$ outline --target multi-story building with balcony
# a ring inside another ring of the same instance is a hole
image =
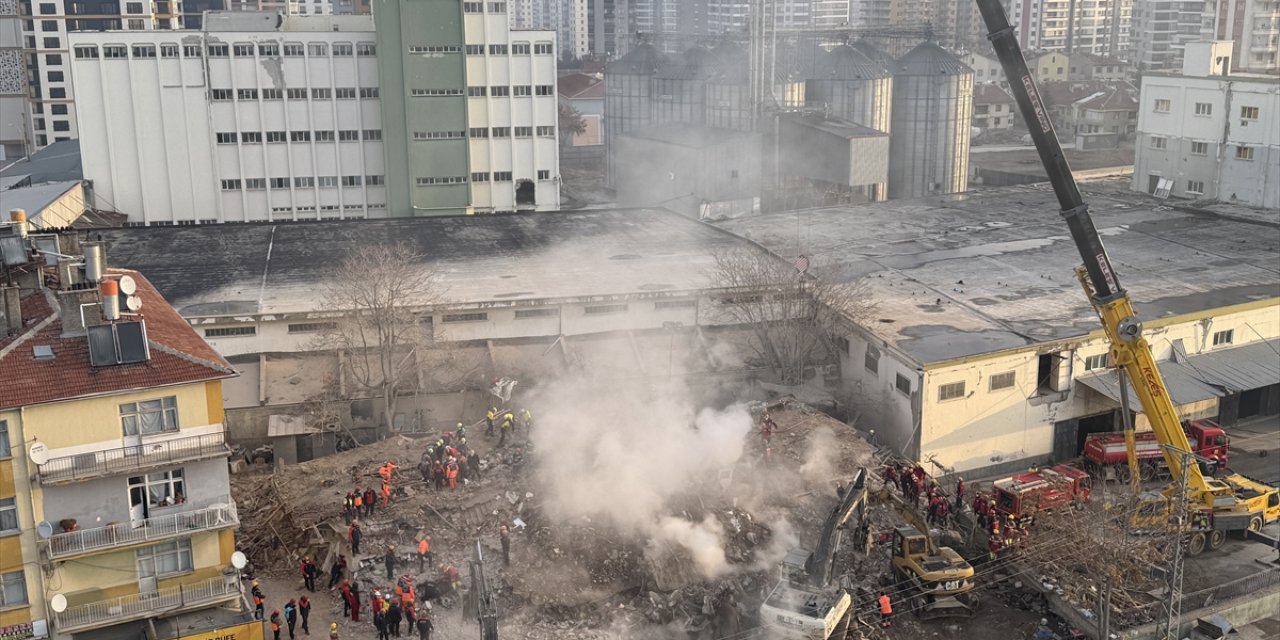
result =
[[[1210,0],[1206,5],[1202,34],[1205,40],[1231,40],[1234,44],[1233,69],[1275,74],[1280,68],[1280,0]]]
[[[237,374],[136,271],[94,269],[102,260],[87,259],[88,269],[63,259],[61,267],[46,267],[44,258],[32,249],[27,264],[16,267],[17,286],[4,286],[0,333],[0,580],[3,584],[0,626],[30,624],[33,637],[45,632],[56,639],[111,627],[113,633],[143,637],[149,620],[242,601],[238,571],[231,569],[238,515],[230,495],[222,403],[222,381]],[[80,251],[73,238],[32,234],[29,245],[70,255]],[[142,307],[111,320],[111,308],[132,309]],[[87,254],[101,256],[96,244],[84,243]],[[12,236],[17,225],[8,225],[0,234]]]

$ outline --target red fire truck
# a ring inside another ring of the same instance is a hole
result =
[[[1083,452],[1083,468],[1097,478],[1106,479],[1113,474],[1120,482],[1128,482],[1129,478],[1125,439],[1122,431],[1087,435]],[[1193,451],[1203,457],[1214,461],[1217,468],[1226,468],[1228,460],[1229,439],[1224,430],[1216,423],[1210,420],[1196,420],[1183,423],[1183,428]],[[1135,433],[1135,449],[1138,457],[1141,479],[1145,481],[1152,480],[1168,472],[1159,444],[1153,432]]]
[[[1028,518],[1038,512],[1088,501],[1091,495],[1092,479],[1085,471],[1061,463],[1050,468],[1020,473],[994,482],[994,494],[997,512],[1019,519]]]

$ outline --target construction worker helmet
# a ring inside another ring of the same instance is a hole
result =
[[[255,587],[259,586],[259,584],[260,584],[258,580],[254,580],[252,583],[252,586]]]
[[[338,627],[337,623],[331,623],[329,627],[330,632],[336,632],[338,628]]]

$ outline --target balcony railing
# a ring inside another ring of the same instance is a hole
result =
[[[132,446],[108,449],[54,458],[43,464],[38,465],[40,481],[44,484],[71,482],[128,472],[185,461],[204,459],[230,455],[230,450],[226,444],[224,433],[220,432],[172,439]]]
[[[237,526],[239,522],[236,506],[229,498],[225,497],[201,507],[195,507],[146,519],[136,526],[131,523],[124,523],[63,533],[52,536],[46,541],[48,557],[55,560],[142,543],[158,541],[199,532]]]
[[[108,626],[132,620],[149,618],[163,613],[212,605],[240,596],[240,585],[236,575],[219,577],[149,592],[78,605],[54,614],[58,631],[70,633]]]

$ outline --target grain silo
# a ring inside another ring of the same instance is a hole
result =
[[[701,125],[705,119],[705,79],[702,69],[709,61],[711,54],[705,47],[693,47],[680,56],[673,57],[655,72],[650,91],[652,102],[653,124],[677,123]]]
[[[650,126],[653,120],[650,91],[653,73],[666,62],[665,56],[652,45],[645,43],[637,46],[625,55],[607,66],[604,77],[605,88],[604,111],[604,143],[606,150],[606,181],[611,186],[615,184],[616,141],[621,134]]]
[[[866,57],[873,62],[879,64],[887,69],[892,70],[896,62],[892,56],[883,50],[869,43],[865,40],[859,40],[849,45],[849,46]]]
[[[809,108],[825,108],[830,115],[848,120],[861,125],[889,133],[891,125],[891,101],[893,82],[890,72],[882,65],[870,59],[853,47],[846,45],[835,48],[821,58],[813,78],[807,84],[807,100]]]
[[[924,42],[905,54],[893,68],[892,109],[888,184],[889,198],[906,198],[966,191],[972,112],[973,70],[954,56],[933,43]]]
[[[747,52],[740,44],[725,42],[715,48],[700,69],[705,85],[705,125],[743,131],[753,131],[755,126],[750,93],[750,83]]]

